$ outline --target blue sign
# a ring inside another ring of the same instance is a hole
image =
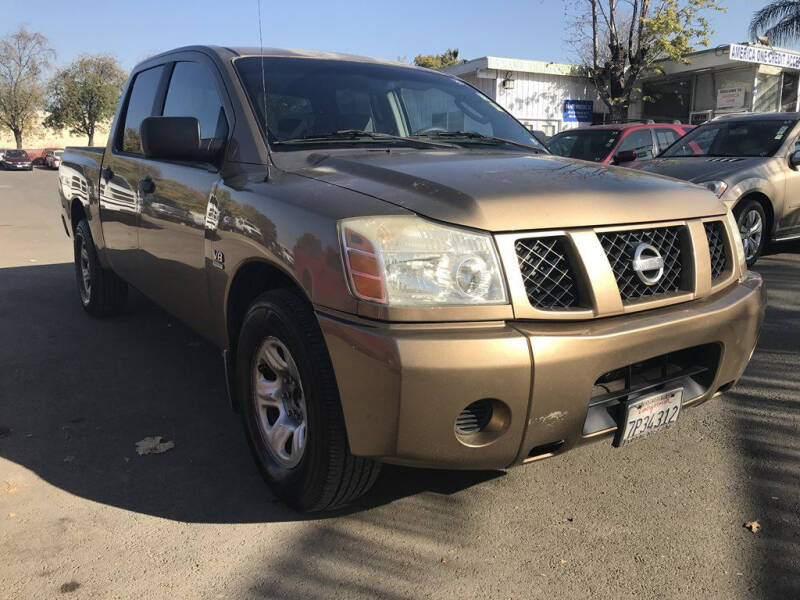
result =
[[[592,115],[593,111],[593,100],[574,100],[568,99],[564,101],[563,112],[563,120],[566,122],[586,122],[591,123],[593,119]]]

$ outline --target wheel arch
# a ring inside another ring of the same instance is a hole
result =
[[[230,282],[225,300],[225,328],[227,347],[226,351],[231,368],[235,368],[234,364],[239,334],[246,312],[254,300],[263,293],[278,288],[287,289],[293,292],[311,308],[312,302],[303,288],[294,278],[283,269],[275,264],[262,259],[251,259],[239,265]],[[232,399],[235,408],[235,398]]]
[[[775,224],[775,210],[772,201],[764,192],[757,190],[751,190],[742,195],[734,204],[731,209],[735,212],[742,203],[751,200],[755,200],[761,204],[767,218],[767,230],[769,234],[769,239],[771,239],[774,232]]]

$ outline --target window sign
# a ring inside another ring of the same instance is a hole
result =
[[[563,112],[563,120],[566,122],[592,122],[593,104],[593,100],[577,100],[567,99],[564,101]]]
[[[733,88],[722,88],[717,90],[717,109],[734,108],[743,108],[745,104],[745,90],[741,87],[737,87]]]

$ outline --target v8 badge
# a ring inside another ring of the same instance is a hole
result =
[[[225,261],[224,254],[221,250],[213,249],[213,265],[220,269],[224,269],[224,263]]]

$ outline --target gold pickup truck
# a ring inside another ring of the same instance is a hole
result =
[[[64,153],[59,176],[64,225],[74,242],[79,299],[90,315],[109,316],[123,309],[129,283],[221,347],[232,405],[240,412],[257,464],[277,494],[299,510],[325,510],[348,503],[370,489],[383,462],[438,468],[502,469],[556,455],[585,442],[600,440],[622,446],[671,427],[691,407],[723,393],[740,378],[756,344],[766,301],[761,277],[748,271],[734,218],[710,191],[695,185],[633,171],[555,157],[501,107],[460,79],[406,65],[336,54],[244,48],[185,47],[150,58],[135,68],[122,96],[106,148],[70,148]]]

